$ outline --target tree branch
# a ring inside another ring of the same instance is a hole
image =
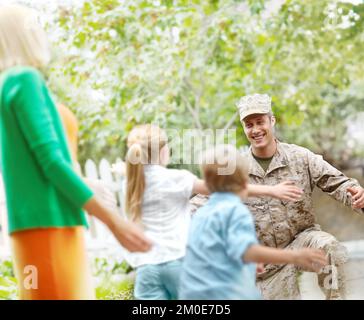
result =
[[[228,130],[235,121],[235,120],[238,115],[238,111],[237,110],[227,123],[224,127],[224,130]]]
[[[181,95],[182,99],[186,105],[194,120],[195,124],[198,129],[202,130],[203,128],[200,121],[199,116],[193,108],[187,98],[183,95]]]

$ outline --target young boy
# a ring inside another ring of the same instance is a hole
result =
[[[293,250],[285,250],[265,247],[258,244],[252,216],[242,201],[247,195],[248,171],[247,165],[242,155],[232,146],[223,145],[212,150],[207,153],[202,165],[202,169],[207,187],[212,194],[206,204],[197,211],[192,221],[190,228],[186,254],[183,265],[180,286],[179,299],[260,299],[260,294],[255,284],[256,270],[256,263],[295,264],[307,270],[317,271],[328,263],[322,251],[309,249]]]

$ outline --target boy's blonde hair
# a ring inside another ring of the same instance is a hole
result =
[[[34,10],[23,6],[15,5],[8,5],[4,6],[0,6],[0,72],[8,68],[19,65],[28,66],[32,66],[36,68],[42,68],[50,61],[50,53],[47,40],[46,33],[37,20],[38,16],[37,12]]]
[[[238,192],[246,188],[249,179],[248,172],[248,163],[235,147],[228,145],[221,145],[207,151],[202,161],[201,167],[206,184],[210,192]]]
[[[128,151],[126,157],[127,187],[126,196],[126,211],[128,215],[130,215],[133,221],[140,221],[143,196],[145,188],[144,165],[147,164],[160,164],[160,151],[168,142],[166,133],[157,126],[149,124],[138,126],[132,129],[128,136],[127,147],[128,145]]]

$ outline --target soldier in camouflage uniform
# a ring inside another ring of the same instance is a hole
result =
[[[316,222],[312,200],[312,195],[315,185],[335,199],[361,213],[364,213],[364,191],[357,181],[349,178],[328,163],[319,155],[313,153],[307,149],[296,145],[279,142],[275,137],[273,128],[275,123],[275,119],[271,111],[271,101],[268,95],[256,95],[242,97],[237,105],[239,109],[241,121],[244,127],[244,131],[251,145],[250,150],[246,153],[250,165],[249,174],[251,184],[274,185],[283,181],[291,180],[305,192],[302,198],[294,203],[271,198],[247,198],[246,204],[254,216],[257,234],[261,244],[272,247],[289,249],[307,247],[323,249],[327,253],[329,260],[329,265],[318,274],[318,283],[327,299],[345,299],[345,284],[343,266],[347,259],[347,253],[345,247],[339,243],[335,237],[321,230],[320,226]],[[293,265],[274,265],[268,264],[257,277],[257,284],[265,299],[301,299],[297,279],[299,269]],[[198,195],[190,201],[196,209],[206,201],[207,197]]]

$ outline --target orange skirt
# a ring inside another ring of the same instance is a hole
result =
[[[92,278],[87,257],[84,239],[84,227],[74,227],[34,229],[15,232],[10,236],[11,242],[15,274],[18,280],[19,286],[19,296],[21,300],[90,300],[95,299],[95,292],[92,285]]]

